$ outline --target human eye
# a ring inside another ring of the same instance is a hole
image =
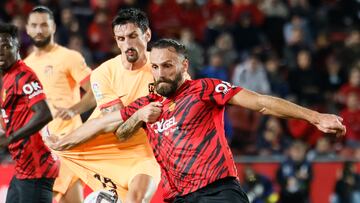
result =
[[[125,38],[121,36],[117,36],[116,39],[118,41],[124,41],[125,39]]]
[[[133,39],[138,37],[139,36],[135,33],[134,33],[129,36],[129,37]]]
[[[163,64],[163,67],[167,68],[171,68],[172,66],[172,64],[170,63],[167,63]]]

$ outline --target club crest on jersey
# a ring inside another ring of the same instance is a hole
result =
[[[234,88],[236,87],[227,82],[223,81],[221,82],[223,83],[221,83],[217,85],[216,84],[215,90],[216,92],[226,94],[228,93],[230,89]]]
[[[1,97],[2,95],[2,102],[5,102],[7,94],[7,90],[5,89],[2,94]]]
[[[176,103],[171,101],[168,108],[170,112],[174,111],[176,106]]]
[[[53,66],[52,65],[48,65],[46,66],[45,66],[44,70],[44,74],[48,76],[52,76],[53,74]]]
[[[29,99],[30,99],[42,93],[43,92],[42,88],[38,82],[34,81],[31,82],[26,84],[25,84],[22,89],[25,94],[28,95],[29,95]]]
[[[160,120],[162,121],[158,121],[150,126],[154,129],[155,133],[161,133],[165,132],[165,135],[168,136],[170,132],[169,131],[173,132],[177,129],[172,127],[176,126],[177,123],[175,119],[175,116],[172,117],[166,120],[163,118]]]

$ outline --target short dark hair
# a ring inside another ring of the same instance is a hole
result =
[[[54,15],[53,13],[48,7],[40,5],[41,6],[37,6],[33,8],[29,15],[29,16],[33,13],[44,13],[48,14],[50,19],[54,20]]]
[[[15,25],[7,23],[0,23],[0,33],[10,34],[8,35],[10,35],[12,39],[17,39],[18,37],[18,29]]]
[[[117,25],[123,25],[127,23],[132,23],[139,27],[143,33],[149,28],[149,21],[147,15],[142,11],[138,9],[133,8],[129,8],[127,9],[121,9],[114,18],[112,22],[112,28],[115,29],[113,28]]]
[[[186,59],[187,57],[187,53],[186,46],[179,42],[173,39],[162,38],[164,39],[159,39],[159,40],[151,44],[150,49],[151,51],[154,48],[167,48],[171,47],[174,48],[177,53],[183,55]]]

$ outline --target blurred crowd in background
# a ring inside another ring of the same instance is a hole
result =
[[[349,159],[360,160],[360,0],[354,0],[133,0],[6,0],[0,2],[0,21],[11,22],[20,28],[21,54],[24,58],[31,49],[31,42],[25,30],[27,16],[33,7],[40,4],[49,7],[54,13],[57,26],[56,41],[60,44],[82,53],[90,67],[94,69],[104,61],[120,53],[113,37],[111,22],[117,11],[122,8],[138,7],[148,14],[152,31],[152,41],[163,37],[176,38],[187,46],[191,67],[190,71],[193,79],[207,77],[222,79],[257,92],[281,97],[318,111],[339,114],[347,128],[347,136],[341,137],[324,134],[308,123],[296,120],[287,121],[262,115],[237,107],[229,106],[225,114],[226,132],[234,155],[248,155],[278,157],[283,161],[277,175],[279,185],[284,188],[284,196],[287,190],[299,190],[297,201],[302,196],[306,196],[311,178],[311,160],[342,160]],[[360,187],[359,176],[350,182],[355,186]],[[287,180],[295,172],[298,180]],[[350,161],[346,166],[349,174],[352,170]],[[251,168],[245,171],[255,177]],[[5,156],[0,156],[0,160],[9,161]],[[263,192],[270,186],[263,187]],[[251,189],[255,184],[246,187]],[[259,176],[256,180],[263,179]]]

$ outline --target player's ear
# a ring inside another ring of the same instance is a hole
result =
[[[54,20],[52,20],[53,34],[55,34],[56,30],[56,22],[55,24]]]
[[[182,62],[182,68],[183,66],[182,70],[183,72],[187,72],[189,67],[189,61],[186,57]]]
[[[13,44],[14,43],[17,54],[19,54],[20,47],[20,43],[18,39],[16,38],[14,38],[13,40]]]
[[[151,31],[149,27],[145,32],[145,38],[147,42],[150,42],[151,38]]]
[[[27,35],[31,36],[29,30],[30,32],[30,25],[27,21],[26,27],[25,25]]]

